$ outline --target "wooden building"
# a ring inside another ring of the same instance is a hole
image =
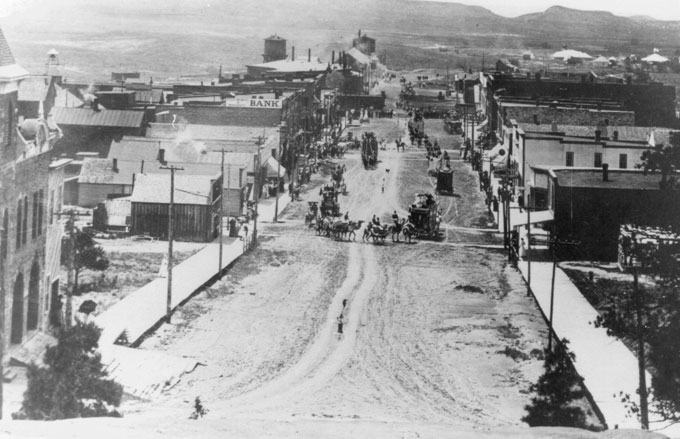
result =
[[[660,189],[661,174],[632,170],[615,169],[535,167],[536,176],[545,177],[536,179],[535,187],[531,188],[533,197],[535,191],[545,190],[547,197],[547,207],[555,216],[551,227],[557,239],[575,241],[581,243],[576,247],[566,247],[557,249],[562,256],[580,259],[588,258],[592,260],[615,261],[618,256],[618,239],[621,225],[630,223],[639,226],[660,227],[677,226],[680,216],[680,196],[672,191],[664,191]]]
[[[221,186],[222,182],[219,173],[213,176],[183,175],[177,170],[175,174],[173,218],[174,229],[174,239],[179,241],[210,242],[219,235],[219,205],[221,201]],[[168,239],[169,206],[171,178],[169,170],[164,174],[141,174],[137,175],[134,188],[131,196],[131,233],[135,235],[140,234],[146,234],[163,239]]]

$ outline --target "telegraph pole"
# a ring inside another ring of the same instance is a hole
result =
[[[283,120],[280,125],[280,132],[278,149],[277,158],[276,156],[277,162],[276,189],[275,194],[275,211],[274,215],[273,222],[277,222],[278,220],[279,190],[280,186],[280,176],[281,160],[281,156],[283,137],[285,130],[286,124]]]
[[[648,408],[648,400],[645,369],[645,356],[644,337],[643,333],[644,329],[643,315],[644,297],[643,299],[644,290],[639,288],[638,279],[637,260],[633,267],[633,283],[636,305],[637,337],[639,380],[640,412],[641,428],[645,430],[649,430]]]
[[[573,246],[580,245],[580,242],[564,241],[555,239],[553,240],[549,240],[546,242],[552,244],[552,257],[553,261],[552,268],[551,289],[550,298],[549,321],[549,330],[548,349],[550,352],[552,348],[553,322],[554,298],[554,291],[556,272],[557,259],[556,256],[556,245],[571,245]]]
[[[169,166],[161,166],[160,169],[170,170],[171,181],[170,194],[170,201],[168,213],[169,217],[168,226],[168,257],[167,280],[167,292],[166,315],[166,322],[171,324],[172,298],[172,282],[173,260],[173,222],[174,194],[174,182],[175,172],[184,170],[184,168],[171,165]]]
[[[73,210],[68,211],[69,218],[67,221],[67,227],[70,246],[68,260],[67,280],[68,288],[65,313],[65,324],[66,328],[70,328],[72,324],[72,315],[73,313],[72,298],[76,291],[74,291],[75,285],[74,278],[75,256],[75,247],[76,243],[75,234],[75,214]]]
[[[221,152],[221,183],[220,194],[221,192],[219,211],[219,252],[218,273],[218,277],[222,278],[221,277],[223,264],[223,232],[224,202],[225,202],[224,195],[224,155],[225,151],[222,147]]]

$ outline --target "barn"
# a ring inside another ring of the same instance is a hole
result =
[[[174,181],[173,238],[179,241],[208,242],[216,238],[219,232],[219,206],[221,202],[221,178],[219,174],[213,176],[193,175],[182,175],[180,171],[176,171]],[[138,174],[131,197],[131,234],[136,235],[145,234],[162,239],[168,239],[168,228],[171,181],[170,170],[165,174]]]

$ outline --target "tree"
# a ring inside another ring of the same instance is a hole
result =
[[[530,386],[530,391],[536,393],[530,404],[525,406],[527,413],[521,420],[532,426],[562,426],[582,428],[587,428],[585,414],[582,409],[571,405],[573,401],[580,399],[584,396],[581,386],[581,378],[574,369],[571,362],[576,358],[568,349],[568,340],[564,339],[551,351],[545,349],[544,373],[539,378],[538,382]]]
[[[636,252],[636,258],[642,262],[642,268],[655,282],[653,287],[638,286],[637,290],[629,285],[625,285],[618,290],[617,294],[611,296],[605,310],[597,319],[595,324],[606,328],[610,335],[644,343],[644,350],[638,351],[638,358],[643,351],[641,365],[652,370],[651,393],[653,398],[649,404],[649,413],[653,413],[661,418],[675,422],[680,422],[680,336],[680,297],[677,293],[680,288],[680,247],[677,242],[661,244],[649,250],[641,249]],[[642,408],[633,395],[622,395],[631,413],[639,416]],[[641,313],[641,325],[637,320],[636,313]]]
[[[74,326],[60,330],[57,346],[47,348],[44,358],[44,368],[31,363],[27,370],[28,385],[24,397],[21,410],[12,416],[16,419],[53,420],[80,417],[121,416],[114,408],[119,406],[122,398],[122,387],[105,376],[100,354],[96,351],[101,330],[92,323],[79,323]]]
[[[676,179],[674,175],[680,168],[680,132],[674,131],[669,134],[669,145],[660,145],[652,150],[648,150],[644,151],[641,157],[643,163],[639,166],[646,172],[652,171],[653,172],[660,171],[662,178],[660,185],[661,189],[667,190],[670,189],[677,189]]]
[[[83,269],[102,271],[107,269],[109,265],[109,261],[102,247],[96,244],[92,237],[88,234],[80,230],[74,230],[74,240],[75,244],[74,263],[73,269],[74,277],[73,293],[78,293],[79,277]],[[67,265],[67,261],[71,250],[71,240],[67,236],[62,243],[62,264]]]

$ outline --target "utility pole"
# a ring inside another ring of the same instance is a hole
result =
[[[4,342],[5,330],[4,332],[5,314],[4,312],[5,308],[5,260],[7,256],[6,252],[8,247],[7,242],[2,242],[4,252],[0,256],[0,309],[4,311],[0,317],[0,420],[2,420],[2,412],[4,396],[3,394],[4,370],[3,362],[4,356]],[[0,237],[6,230],[0,225]]]
[[[277,162],[276,189],[275,194],[275,211],[274,215],[273,222],[278,222],[278,207],[279,203],[280,179],[281,156],[283,137],[285,133],[286,122],[282,121],[280,125],[280,134],[277,157],[276,156]]]
[[[649,430],[648,408],[648,398],[646,380],[645,367],[644,326],[643,315],[644,297],[643,299],[644,290],[639,288],[638,281],[638,270],[636,261],[633,267],[633,283],[636,306],[637,334],[638,353],[637,354],[638,359],[639,379],[640,411],[641,428],[645,430]]]
[[[221,152],[221,183],[220,194],[221,192],[219,211],[219,252],[218,273],[218,277],[221,278],[223,263],[223,224],[224,210],[223,208],[225,200],[224,197],[224,155],[225,151],[222,147]]]
[[[171,181],[170,194],[170,202],[168,212],[169,217],[168,226],[168,252],[167,285],[166,321],[168,324],[171,323],[172,299],[172,283],[173,261],[173,227],[174,189],[174,182],[175,172],[184,170],[184,168],[172,165],[168,166],[161,166],[160,169],[170,170]]]
[[[260,175],[261,161],[261,147],[264,142],[264,134],[257,142],[257,162],[255,168],[253,184],[254,194],[254,211],[253,230],[252,239],[254,244],[258,243],[257,242],[257,222],[259,214],[258,212],[259,198],[259,186],[258,184]]]
[[[552,269],[551,288],[550,297],[549,320],[549,329],[548,350],[552,352],[553,319],[554,303],[554,291],[556,272],[557,259],[556,256],[556,249],[557,245],[571,245],[573,246],[580,245],[580,242],[564,241],[554,239],[546,241],[547,243],[552,244],[552,256],[553,262]]]
[[[525,199],[525,206],[527,213],[527,248],[525,256],[527,263],[527,269],[528,287],[527,296],[529,296],[531,292],[531,262],[530,258],[531,242],[531,230],[530,211],[530,207],[526,203],[526,196]]]
[[[76,243],[75,234],[75,214],[73,210],[70,210],[67,214],[69,217],[67,221],[67,229],[69,237],[70,248],[69,250],[67,272],[67,285],[68,283],[67,293],[65,315],[65,324],[66,328],[70,328],[72,324],[72,315],[73,313],[72,298],[76,291],[74,291],[75,285],[74,279],[75,257],[75,247]]]

